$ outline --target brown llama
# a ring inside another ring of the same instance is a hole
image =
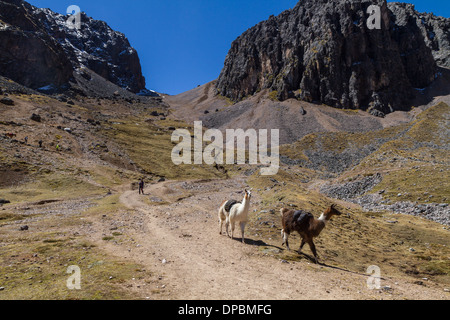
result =
[[[326,225],[333,215],[342,215],[332,204],[317,220],[311,213],[301,210],[296,211],[291,209],[286,209],[284,208],[280,210],[282,217],[282,223],[283,229],[281,233],[283,240],[283,245],[286,245],[287,249],[290,250],[289,246],[288,237],[292,232],[297,231],[300,235],[302,239],[299,251],[299,254],[306,242],[309,246],[314,255],[316,263],[318,262],[317,252],[313,240],[314,238],[318,237]]]

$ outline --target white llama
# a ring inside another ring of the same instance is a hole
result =
[[[246,225],[248,221],[248,215],[250,204],[251,192],[245,189],[244,196],[244,200],[240,203],[234,200],[231,200],[223,202],[219,210],[219,231],[222,235],[222,228],[224,220],[226,224],[226,232],[229,237],[228,227],[231,223],[231,237],[233,240],[233,236],[236,222],[239,222],[241,230],[242,238],[242,243],[245,243],[244,233]]]

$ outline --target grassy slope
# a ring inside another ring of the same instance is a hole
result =
[[[113,196],[92,200],[92,208],[73,214],[43,215],[35,215],[32,224],[31,231],[17,234],[20,231],[10,232],[6,231],[0,232],[2,247],[0,258],[0,283],[5,289],[0,294],[0,299],[33,299],[56,300],[66,299],[73,300],[85,300],[132,299],[136,296],[125,286],[133,278],[151,278],[151,273],[146,271],[143,266],[115,259],[105,254],[101,248],[86,240],[85,236],[72,231],[91,227],[91,218],[107,213],[111,216],[124,209],[117,205],[117,199]],[[66,285],[68,280],[67,267],[76,264],[81,270],[82,290],[68,290]],[[30,215],[18,217],[16,213],[8,210],[0,215],[0,225],[13,225],[17,219],[29,219]]]
[[[172,179],[193,179],[224,178],[225,176],[214,168],[206,165],[187,165],[183,164],[178,166],[173,163],[171,157],[172,149],[176,146],[171,141],[172,132],[171,127],[178,128],[187,128],[193,135],[193,126],[180,121],[168,120],[162,121],[154,119],[154,121],[143,121],[142,118],[124,118],[113,121],[112,130],[104,131],[104,135],[121,145],[136,165],[148,173],[161,177]]]
[[[424,112],[412,123],[384,129],[366,134],[362,133],[347,133],[343,132],[314,134],[308,135],[300,141],[291,145],[282,146],[280,153],[290,158],[300,160],[305,167],[312,166],[306,154],[318,154],[330,152],[335,156],[336,161],[340,160],[343,154],[352,155],[353,165],[348,168],[343,168],[336,174],[332,173],[336,178],[335,182],[344,182],[353,180],[360,176],[364,176],[382,173],[384,178],[381,184],[374,188],[373,192],[385,190],[385,197],[396,201],[407,200],[427,203],[428,199],[423,194],[433,195],[432,202],[449,202],[448,194],[450,177],[448,166],[449,130],[448,125],[450,108],[445,103],[440,103]],[[324,162],[318,170],[327,173],[329,164]],[[398,193],[402,193],[402,197],[397,197]]]
[[[450,135],[448,123],[450,116],[450,109],[448,105],[442,103],[429,109],[420,115],[408,132],[400,139],[395,140],[385,146],[372,156],[361,163],[361,165],[372,170],[384,170],[386,173],[382,182],[372,191],[386,190],[386,198],[391,199],[416,201],[420,203],[434,202],[441,203],[449,203],[450,177],[448,158],[450,143]],[[380,153],[386,155],[390,152],[390,157],[380,158]],[[399,198],[398,193],[402,194]]]
[[[129,261],[121,261],[107,255],[103,249],[87,240],[84,234],[73,234],[73,230],[83,230],[91,226],[90,220],[103,215],[113,216],[126,210],[120,204],[116,195],[105,196],[109,190],[135,181],[144,175],[137,169],[153,165],[145,156],[147,150],[166,150],[172,145],[167,131],[159,135],[153,135],[158,130],[149,125],[145,141],[140,140],[134,129],[144,127],[152,108],[113,113],[122,121],[131,125],[121,127],[118,147],[107,154],[115,163],[110,165],[101,160],[106,152],[97,152],[91,146],[87,150],[91,155],[82,152],[83,140],[63,133],[55,127],[65,119],[56,120],[48,114],[41,123],[31,121],[21,116],[33,112],[44,114],[52,107],[52,114],[60,113],[69,118],[74,118],[74,107],[81,117],[76,122],[84,123],[96,114],[105,112],[118,107],[107,105],[98,106],[88,102],[82,106],[69,106],[44,96],[28,95],[9,95],[17,102],[14,107],[0,109],[8,115],[0,124],[1,132],[17,132],[17,142],[6,140],[0,141],[1,176],[0,181],[0,198],[10,200],[11,204],[0,208],[0,286],[0,299],[136,299],[136,294],[127,289],[126,283],[132,279],[151,279],[151,274],[144,267]],[[39,201],[56,200],[64,206],[72,200],[88,203],[88,209],[81,207],[66,213],[54,214],[47,205],[39,206]],[[66,272],[69,265],[78,265],[82,271],[82,290],[69,291],[65,282],[69,276]],[[96,130],[87,127],[77,131],[91,134],[93,141],[104,141],[106,131]],[[117,153],[126,155],[129,149],[131,158],[139,165],[134,170],[127,167],[120,167],[123,161]],[[55,152],[51,142],[71,147],[72,151]],[[45,148],[36,148],[37,140],[45,136]],[[109,241],[120,237],[120,233],[116,232],[102,241]],[[19,226],[30,225],[30,231],[20,233]],[[20,143],[25,136],[29,136],[29,145]],[[128,149],[130,139],[137,143],[133,148]],[[154,158],[156,162],[166,163],[167,159]],[[13,120],[21,126],[10,124],[8,120]],[[129,118],[140,114],[131,123]],[[56,140],[51,140],[57,135],[63,137]],[[156,170],[158,174],[164,175],[166,172]],[[145,175],[150,181],[153,174]],[[21,118],[11,118],[15,114]]]
[[[262,212],[256,212],[251,225],[251,232],[262,235],[269,245],[280,247],[281,243],[279,233],[281,226],[279,209],[291,204],[314,213],[317,218],[332,202],[338,202],[345,215],[335,218],[316,242],[319,251],[329,265],[337,266],[350,271],[364,273],[368,265],[379,265],[383,271],[392,274],[407,274],[419,278],[431,278],[448,286],[450,282],[450,240],[448,228],[436,223],[410,216],[394,215],[389,212],[376,213],[363,211],[357,206],[349,206],[337,200],[330,199],[311,189],[309,181],[313,181],[328,171],[325,163],[321,171],[313,171],[304,167],[291,166],[289,171],[282,170],[274,177],[262,177],[256,174],[251,177],[249,183],[264,196],[261,205]],[[332,152],[338,157],[343,152],[372,145],[374,149],[369,155],[360,159],[355,166],[337,175],[335,181],[346,182],[361,176],[372,175],[379,172],[383,173],[383,180],[372,192],[385,190],[384,197],[393,200],[411,200],[425,203],[431,200],[423,195],[433,195],[432,201],[449,203],[448,129],[449,107],[443,103],[429,109],[419,116],[412,124],[389,128],[368,134],[350,133],[326,133],[310,135],[298,142],[281,148],[281,154],[303,161],[308,166],[308,153]],[[303,256],[275,249],[268,252],[278,258],[289,260],[303,259]],[[296,235],[291,242],[295,250],[301,239]],[[307,245],[303,251],[311,256]],[[398,197],[400,191],[402,196]]]
[[[0,235],[2,249],[0,253],[0,286],[7,288],[0,296],[6,299],[75,299],[132,298],[133,294],[124,289],[123,283],[144,269],[130,262],[118,261],[106,256],[102,249],[69,232],[71,226],[79,227],[89,223],[88,219],[107,212],[112,214],[124,210],[113,197],[102,198],[108,189],[132,182],[144,174],[150,181],[160,177],[179,179],[225,178],[225,174],[209,166],[173,166],[169,153],[174,145],[170,140],[172,127],[192,129],[188,124],[151,117],[150,109],[133,115],[117,114],[95,134],[100,140],[113,140],[134,164],[136,169],[122,168],[102,163],[88,166],[82,162],[60,161],[57,170],[43,170],[31,159],[16,159],[7,144],[0,145],[1,167],[9,167],[8,172],[21,172],[27,177],[14,185],[0,187],[0,198],[7,198],[17,205],[43,200],[88,198],[93,207],[80,213],[87,221],[71,216],[36,216],[43,231],[19,235],[4,230],[30,217],[4,207],[0,214]],[[384,181],[373,191],[384,188],[388,197],[394,197],[400,188],[405,191],[407,199],[418,199],[425,191],[430,192],[443,203],[448,185],[448,165],[446,161],[446,150],[434,147],[449,144],[445,126],[448,119],[448,105],[439,105],[422,114],[414,123],[386,129],[369,134],[327,133],[310,135],[295,144],[283,147],[280,153],[293,159],[300,159],[308,166],[308,155],[323,150],[339,155],[347,150],[357,150],[372,144],[374,149],[369,155],[355,161],[354,166],[336,176],[339,182],[361,175],[383,171]],[[447,231],[440,225],[417,218],[386,213],[367,213],[356,207],[340,204],[344,215],[332,221],[316,244],[327,264],[363,274],[368,265],[380,265],[383,273],[413,275],[418,278],[427,277],[448,285],[450,277],[450,243]],[[281,246],[279,208],[292,204],[318,215],[333,201],[309,188],[310,184],[328,172],[326,162],[317,171],[296,166],[282,168],[276,177],[263,177],[255,173],[249,178],[249,184],[262,196],[261,211],[252,215],[249,232],[260,235],[269,246],[261,246],[261,252],[284,260],[301,260],[306,257],[276,249]],[[82,292],[69,292],[65,289],[66,267],[75,264],[90,272],[83,275],[89,284]],[[43,103],[43,99],[32,96],[33,106],[37,108]],[[234,165],[229,174],[242,173]],[[294,236],[291,243],[294,249],[299,238]],[[28,130],[35,130],[41,124],[33,124]],[[11,130],[6,124],[1,124],[3,130]],[[417,146],[414,141],[426,143]],[[67,159],[78,155],[68,154]],[[82,106],[84,111],[92,106]]]
[[[388,212],[380,213],[366,212],[355,206],[346,206],[337,200],[339,209],[345,214],[333,219],[319,238],[315,241],[319,254],[327,265],[341,268],[352,272],[365,273],[368,266],[377,264],[381,269],[384,275],[412,275],[419,279],[425,277],[450,286],[450,238],[448,234],[449,230],[439,224],[415,217],[392,214]],[[272,179],[254,175],[248,183],[261,194],[263,199],[259,209],[252,217],[249,226],[249,233],[260,237],[269,245],[261,247],[262,253],[271,255],[276,258],[291,261],[305,260],[310,261],[308,257],[281,250],[281,239],[280,235],[281,223],[279,209],[291,205],[310,211],[317,217],[334,201],[318,193],[307,188],[306,184],[299,182],[298,176],[293,175],[282,172],[271,178],[287,183],[275,185]],[[296,251],[300,243],[300,237],[295,234],[291,238],[291,248]],[[310,249],[306,245],[303,252],[312,257]]]
[[[90,126],[75,131],[91,135],[84,140],[63,133],[55,127],[64,119],[54,120],[49,114],[41,124],[24,118],[14,119],[20,126],[14,126],[5,121],[0,122],[0,129],[5,132],[16,132],[18,142],[4,140],[0,145],[0,170],[4,170],[0,182],[0,198],[10,200],[11,204],[0,209],[0,286],[6,288],[0,292],[0,299],[129,299],[137,297],[123,285],[132,278],[149,278],[149,272],[143,271],[145,267],[126,261],[120,261],[106,255],[102,248],[86,241],[84,236],[71,234],[70,229],[82,229],[90,225],[89,220],[105,214],[118,215],[125,210],[120,204],[116,194],[104,197],[109,190],[133,183],[143,176],[148,181],[156,181],[161,177],[168,179],[196,179],[223,178],[227,175],[213,167],[188,165],[175,166],[170,157],[174,145],[171,141],[172,131],[170,127],[193,129],[188,124],[176,121],[164,120],[152,115],[153,111],[163,112],[164,108],[155,104],[126,107],[122,105],[104,103],[79,102],[74,106],[69,106],[45,96],[29,95],[10,95],[16,102],[15,109],[5,109],[6,114],[50,113],[55,114],[60,113],[69,118],[75,118],[74,111],[81,118],[70,124],[77,126],[78,122],[83,123],[101,113],[110,117],[94,130]],[[64,202],[72,200],[88,201],[90,209],[80,209],[76,213],[53,215],[34,210],[38,202],[47,200],[56,200]],[[66,270],[72,263],[81,267],[84,287],[82,291],[68,291],[65,282],[68,277]],[[105,236],[102,241],[119,241],[123,238],[119,231]],[[54,146],[59,143],[73,151],[54,152]],[[45,146],[42,150],[36,147],[38,137],[45,137]],[[20,233],[19,227],[26,224],[32,225],[30,232]],[[25,136],[29,137],[30,145],[19,143]],[[27,213],[26,207],[32,208],[34,213]]]

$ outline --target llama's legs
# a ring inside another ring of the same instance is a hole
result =
[[[302,239],[301,244],[299,249],[298,251],[300,254],[306,242],[302,237]]]
[[[246,244],[245,243],[244,233],[246,224],[245,222],[241,222],[240,225],[242,237],[242,243]]]
[[[234,237],[235,223],[236,222],[231,222],[231,239],[235,239],[232,237]]]
[[[220,208],[219,211],[218,215],[219,221],[219,234],[222,234],[223,221],[222,218],[222,208]]]
[[[230,236],[229,233],[229,229],[230,221],[228,216],[226,216],[225,223],[226,233],[228,237]]]
[[[308,243],[312,252],[313,252],[315,258],[315,262],[318,263],[318,258],[316,249],[315,244],[314,244],[312,239],[308,241]]]
[[[289,252],[290,250],[289,244],[288,237],[289,239],[289,234],[287,233],[283,230],[282,231],[282,235],[283,241],[282,245],[286,245],[286,246],[288,250]]]
[[[219,210],[219,230],[220,234],[222,234],[223,222],[228,223],[228,219],[227,218],[226,213],[223,207],[222,206]],[[227,232],[228,234],[228,229]]]

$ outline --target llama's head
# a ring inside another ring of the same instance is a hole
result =
[[[251,189],[249,190],[245,189],[245,194],[244,199],[247,199],[245,200],[250,201],[251,197]]]
[[[343,214],[338,210],[334,204],[333,204],[324,212],[323,216],[326,220],[330,220],[333,215],[341,216],[339,215]]]

